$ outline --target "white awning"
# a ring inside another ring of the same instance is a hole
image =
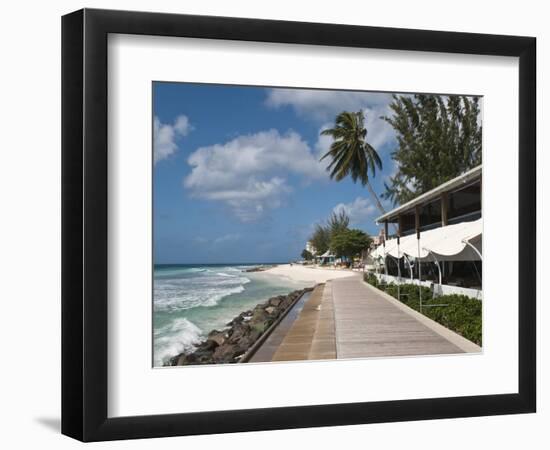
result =
[[[327,250],[325,253],[320,256],[321,258],[330,257],[335,257],[335,255],[330,253],[330,250]]]
[[[431,251],[438,260],[481,260],[478,254],[469,244],[473,245],[481,254],[482,227],[483,229],[482,218],[476,221],[470,222],[464,222],[435,229],[427,232],[425,236],[421,235],[421,257],[426,259]]]
[[[393,256],[394,258],[401,257],[405,254],[411,257],[416,258],[420,257],[421,260],[433,260],[434,256],[438,261],[447,260],[458,261],[481,260],[480,256],[482,249],[482,218],[476,221],[459,223],[421,232],[420,235],[420,254],[418,247],[418,242],[415,234],[410,235],[400,238],[399,250],[396,238],[386,241],[385,250],[383,245],[378,246],[372,254],[372,258],[384,257],[384,254]]]

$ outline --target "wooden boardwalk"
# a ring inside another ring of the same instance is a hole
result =
[[[297,318],[282,341],[274,355],[271,361],[289,361],[323,359],[336,359],[336,353],[334,320],[330,290],[326,291],[325,285],[317,285]]]
[[[332,284],[335,319],[337,355],[338,359],[345,358],[442,354],[464,353],[462,349],[452,343],[447,339],[424,324],[412,315],[395,305],[382,295],[379,291],[364,283],[361,276],[333,280]]]
[[[331,281],[325,284],[322,295],[322,299],[319,310],[315,332],[313,338],[311,347],[308,358],[309,360],[336,359],[336,340],[332,286]]]
[[[362,275],[331,280],[325,284],[317,285],[307,300],[299,302],[250,360],[250,362],[312,360],[421,355],[439,355],[481,351],[479,347],[400,303],[362,281]]]

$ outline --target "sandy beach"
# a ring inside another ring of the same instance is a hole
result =
[[[323,283],[328,280],[353,276],[358,273],[346,270],[317,268],[308,266],[284,264],[265,270],[263,273],[286,277],[299,282],[304,282]]]

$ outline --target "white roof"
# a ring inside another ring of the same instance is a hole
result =
[[[321,257],[333,257],[336,256],[329,251],[331,250],[327,250],[325,253],[320,256]]]
[[[481,254],[482,228],[482,218],[475,221],[459,223],[421,232],[420,237],[420,249],[415,233],[401,238],[399,248],[397,245],[397,237],[386,241],[385,249],[382,244],[376,248],[371,256],[375,258],[382,257],[388,254],[394,257],[401,257],[405,254],[415,258],[426,259],[432,259],[431,253],[438,260],[480,260],[479,256],[466,242],[470,242]]]

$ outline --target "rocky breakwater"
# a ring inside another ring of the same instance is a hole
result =
[[[260,266],[244,269],[243,272],[262,272],[274,267],[276,267],[272,265],[267,265],[269,266]]]
[[[167,365],[171,366],[186,365],[232,363],[237,363],[244,354],[265,332],[304,292],[311,291],[312,287],[306,289],[294,291],[287,295],[276,296],[263,303],[259,304],[252,309],[240,314],[228,323],[226,328],[222,330],[212,330],[204,341],[198,344],[192,353],[180,354],[170,359]]]

